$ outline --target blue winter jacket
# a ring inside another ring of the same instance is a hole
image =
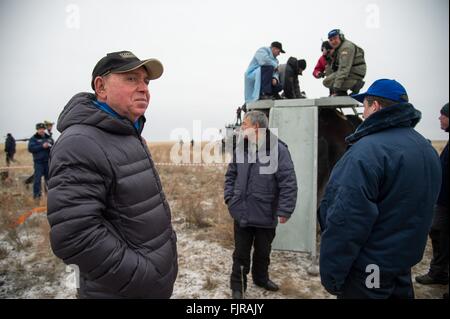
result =
[[[267,135],[266,143],[259,147],[259,151],[253,151],[239,143],[235,152],[233,161],[229,165],[225,176],[224,199],[228,206],[231,216],[243,227],[275,228],[278,222],[277,216],[289,218],[295,209],[297,197],[297,181],[293,163],[287,145],[271,133]]]
[[[320,206],[320,221],[323,228],[320,249],[320,271],[322,284],[331,294],[339,294],[350,272],[355,271],[364,274],[369,264],[378,265],[381,274],[397,274],[408,270],[422,259],[433,215],[433,206],[436,201],[441,181],[441,172],[439,156],[430,143],[413,128],[420,120],[422,114],[407,102],[385,108],[373,114],[357,128],[356,133],[346,138],[351,146],[334,168]]]
[[[31,137],[28,144],[28,148],[29,152],[31,152],[33,156],[33,161],[39,163],[48,162],[49,158],[50,148],[44,148],[43,145],[46,141],[50,146],[54,144],[54,142],[52,138],[47,134],[44,135],[46,136],[41,136],[37,133]]]

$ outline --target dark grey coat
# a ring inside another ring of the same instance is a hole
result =
[[[271,174],[261,174],[260,167],[266,167],[269,165],[265,159],[261,158],[260,152],[253,152],[247,147],[243,148],[239,148],[239,143],[234,155],[233,162],[229,164],[225,178],[224,195],[224,199],[228,206],[231,216],[238,222],[241,227],[246,227],[275,228],[278,222],[277,217],[280,216],[289,218],[295,209],[298,189],[296,176],[293,163],[287,145],[272,134],[267,134],[267,137],[271,136],[260,149],[266,151],[267,160],[276,157],[278,161],[277,169]],[[270,144],[273,151],[276,147],[276,152],[272,153],[268,152]],[[239,161],[240,157],[246,160],[243,164]]]
[[[177,262],[176,237],[171,225],[171,212],[162,189],[161,182],[146,144],[140,136],[145,119],[140,119],[141,129],[137,130],[129,120],[113,116],[93,105],[95,95],[87,93],[81,93],[74,96],[65,107],[58,120],[58,129],[62,134],[51,151],[48,202],[48,219],[51,227],[50,238],[53,252],[67,264],[76,264],[80,270],[80,298],[167,298],[171,296],[178,269]]]

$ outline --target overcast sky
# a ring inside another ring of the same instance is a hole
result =
[[[308,66],[300,80],[301,87],[311,99],[326,96],[328,91],[311,74],[314,66],[320,56],[320,45],[330,29],[340,28],[347,37],[365,50],[368,69],[365,89],[375,80],[381,78],[393,78],[405,85],[412,103],[423,113],[423,119],[416,129],[429,139],[448,139],[448,135],[440,130],[438,118],[440,107],[449,100],[449,0],[338,0],[302,1],[298,0],[218,1],[165,0],[127,1],[97,0],[92,1],[20,0],[0,0],[0,61],[2,74],[0,78],[0,138],[11,132],[17,139],[33,135],[35,123],[48,119],[55,121],[67,101],[75,94],[82,91],[90,91],[90,76],[95,63],[108,52],[130,50],[142,59],[153,57],[161,60],[166,70],[161,79],[150,82],[151,102],[146,114],[148,122],[143,134],[149,141],[167,141],[174,127],[192,130],[193,120],[201,120],[203,128],[215,127],[220,128],[234,120],[236,108],[243,103],[243,75],[255,51],[273,41],[281,41],[287,53],[278,58],[282,64],[291,56],[307,59]]]

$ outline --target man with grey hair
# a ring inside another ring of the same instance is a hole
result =
[[[254,249],[252,265],[252,276],[254,284],[270,291],[276,291],[280,288],[269,279],[268,268],[270,261],[271,244],[275,236],[275,231],[278,221],[285,224],[295,209],[297,197],[297,181],[293,163],[287,145],[276,137],[268,128],[268,120],[264,113],[257,111],[251,111],[245,114],[242,125],[240,137],[233,155],[233,160],[229,165],[225,177],[224,198],[234,222],[235,249],[233,255],[233,263],[230,281],[233,299],[242,299],[247,287],[247,275],[250,270],[250,257],[252,245]]]
[[[156,169],[148,148],[141,134],[145,121],[144,115],[150,100],[148,84],[162,75],[164,66],[156,59],[140,60],[129,51],[108,53],[93,69],[91,86],[95,93],[79,93],[70,100],[59,117],[57,129],[62,133],[51,152],[48,203],[48,218],[50,226],[50,239],[53,252],[67,264],[78,265],[80,277],[79,298],[167,298],[171,296],[178,269],[177,260],[176,237],[171,224],[171,213]]]

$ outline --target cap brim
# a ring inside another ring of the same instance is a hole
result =
[[[365,98],[367,95],[367,93],[363,93],[359,94],[351,95],[351,97],[361,103],[363,103]]]
[[[280,50],[281,53],[287,53],[283,50]]]
[[[148,59],[146,60],[133,62],[126,65],[111,72],[114,73],[123,73],[132,71],[144,66],[149,74],[150,80],[154,80],[160,78],[163,73],[164,69],[162,64],[159,60],[155,59]]]

